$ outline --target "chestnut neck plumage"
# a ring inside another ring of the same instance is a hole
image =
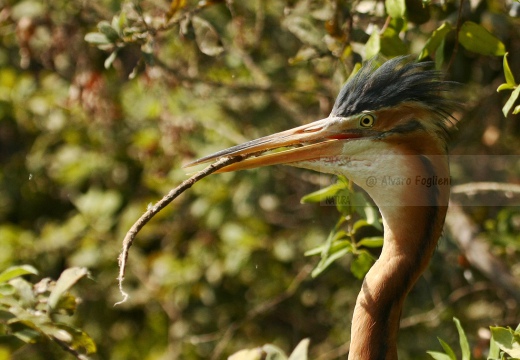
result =
[[[399,155],[394,154],[377,165],[388,164],[377,174],[384,174],[385,170],[389,172],[397,168],[403,179],[411,179],[410,185],[395,185],[391,192],[388,186],[363,186],[378,206],[382,215],[384,228],[384,244],[381,255],[366,276],[357,299],[352,321],[351,338],[349,360],[397,360],[397,337],[404,300],[412,287],[428,265],[442,231],[449,197],[449,178],[448,159],[443,147],[431,148],[429,154],[405,155],[413,153],[414,149],[403,147]],[[434,184],[426,187],[425,183],[416,180],[432,179]],[[388,203],[389,192],[394,200],[398,198],[398,203]]]

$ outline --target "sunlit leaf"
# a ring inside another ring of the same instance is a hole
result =
[[[209,56],[216,56],[222,53],[224,50],[220,42],[220,38],[217,32],[211,24],[207,21],[195,15],[191,20],[194,29],[196,42],[201,52]]]
[[[285,354],[281,349],[274,345],[270,344],[267,344],[262,347],[262,349],[266,354],[266,359],[273,360],[288,360],[287,356]]]
[[[496,327],[490,327],[493,339],[500,349],[505,352],[510,356],[514,358],[520,358],[520,341],[519,343],[520,336],[520,332],[516,332],[510,328]]]
[[[55,328],[61,331],[54,334],[62,334],[66,332],[68,340],[67,343],[70,348],[77,352],[85,354],[94,354],[97,350],[96,345],[92,338],[87,334],[81,330],[73,327],[66,324],[59,323],[54,325],[57,327]]]
[[[261,360],[262,358],[262,351],[259,347],[254,349],[247,349],[241,350],[235,353],[228,357],[228,360]]]
[[[488,31],[482,26],[473,22],[466,21],[462,26],[459,32],[459,41],[461,45],[468,50],[477,53],[484,55],[488,55],[501,56],[505,54],[505,46],[497,37]]]
[[[419,56],[418,55],[418,60],[421,60],[427,57],[436,51],[439,47],[448,34],[454,29],[449,23],[445,22],[439,27],[435,30],[433,32],[429,39],[428,39]]]
[[[96,32],[91,32],[93,33],[87,33],[84,38],[85,41],[95,45],[106,45],[111,43],[111,42],[107,37],[105,34],[100,33]]]
[[[170,18],[179,10],[185,7],[186,5],[186,0],[171,0],[169,12],[168,10],[168,17]]]
[[[380,40],[380,44],[381,52],[385,55],[389,57],[393,57],[401,55],[404,55],[408,53],[408,48],[400,37],[398,33],[392,28],[388,27],[381,36]]]
[[[89,275],[87,268],[74,267],[64,270],[58,279],[54,288],[49,296],[48,301],[48,305],[51,310],[56,308],[61,297],[73,286],[82,278]]]
[[[119,34],[121,34],[123,31],[124,26],[125,28],[126,22],[126,14],[123,12],[118,15],[120,16],[113,16],[111,23],[111,27]]]
[[[449,355],[443,353],[431,351],[427,351],[427,354],[431,356],[433,359],[438,360],[452,360]]]
[[[59,300],[54,309],[55,312],[58,312],[66,314],[70,316],[73,315],[76,310],[77,306],[77,301],[76,297],[68,293],[64,293],[59,299]]]
[[[406,7],[405,0],[385,0],[385,7],[388,14],[390,16],[393,18],[402,18],[405,16],[406,12]]]
[[[7,269],[0,273],[0,283],[4,283],[14,278],[25,275],[37,275],[38,271],[33,267],[29,265],[23,265],[19,266],[14,266]]]
[[[351,252],[352,250],[352,243],[348,240],[341,240],[343,241],[338,241],[334,242],[329,248],[327,245],[323,245],[310,250],[305,252],[304,256],[311,256],[321,254],[328,249],[328,254],[334,253],[338,251],[342,250],[346,248],[350,249]]]
[[[357,232],[358,230],[364,227],[370,226],[370,224],[364,219],[360,219],[355,222],[352,227],[352,234],[358,233]]]
[[[511,94],[509,98],[506,103],[502,109],[504,115],[506,118],[508,114],[511,109],[518,98],[520,94],[520,86],[517,86],[517,87]],[[515,111],[517,111],[516,108]]]
[[[334,261],[343,256],[353,251],[353,247],[350,240],[339,240],[349,236],[343,231],[336,232],[332,231],[329,235],[324,245],[317,248],[309,251],[304,254],[309,255],[321,254],[321,258],[315,269],[313,271],[311,275],[315,278],[317,276],[330,266]]]
[[[379,53],[381,49],[381,42],[380,37],[379,30],[377,26],[375,26],[371,35],[365,46],[365,55],[367,59],[371,59]]]
[[[17,295],[21,304],[24,306],[30,307],[33,306],[36,300],[34,295],[33,290],[32,284],[22,278],[18,277],[17,278],[11,279],[9,283],[12,286],[16,289]]]
[[[300,342],[296,347],[289,357],[289,359],[287,360],[307,360],[308,358],[308,349],[310,341],[309,339],[304,339],[300,341]]]
[[[500,348],[493,336],[491,336],[488,355],[487,360],[499,359],[500,355]]]
[[[458,332],[459,336],[459,340],[462,353],[462,360],[470,360],[471,354],[469,344],[465,333],[461,325],[459,320],[457,318],[453,318],[454,323],[455,322]]]
[[[383,241],[384,241],[383,237],[366,237],[368,238],[364,238],[358,242],[357,243],[356,245],[359,247],[359,246],[363,246],[371,248],[383,247]]]
[[[453,350],[445,341],[440,338],[438,338],[439,343],[440,343],[444,350],[451,360],[457,360],[456,356]]]
[[[318,57],[319,54],[315,48],[306,46],[307,47],[302,47],[297,53],[295,56],[288,60],[291,65],[295,65],[301,62],[304,62],[314,58]]]
[[[508,63],[507,58],[508,53],[506,53],[503,58],[503,62],[504,74],[506,81],[507,84],[513,87],[517,85],[512,72]]]
[[[511,90],[515,89],[515,86],[513,85],[511,85],[507,83],[505,83],[501,84],[497,89],[497,93],[498,92],[505,90]]]
[[[14,287],[9,284],[0,284],[0,295],[4,296],[8,296],[14,294],[16,291]]]
[[[109,69],[111,66],[114,60],[116,59],[117,55],[117,50],[116,50],[112,52],[109,57],[105,60],[104,65],[105,69]]]
[[[344,188],[344,185],[340,183],[336,183],[329,186],[314,192],[306,195],[302,197],[300,201],[302,204],[307,203],[320,203],[324,201],[329,198],[334,198],[337,192]]]

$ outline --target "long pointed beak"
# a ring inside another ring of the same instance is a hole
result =
[[[362,131],[358,129],[339,131],[339,118],[326,118],[305,125],[247,142],[215,153],[183,166],[189,167],[204,163],[210,162],[222,157],[244,155],[249,158],[219,170],[218,172],[226,172],[253,168],[270,165],[291,163],[316,160],[324,156],[340,154],[345,140],[359,138],[364,135]],[[275,152],[271,151],[287,147],[291,148]]]

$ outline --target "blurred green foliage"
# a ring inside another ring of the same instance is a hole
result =
[[[409,53],[434,60],[449,79],[463,84],[455,96],[465,102],[456,118],[462,118],[452,151],[459,154],[518,154],[519,124],[514,108],[520,73],[520,25],[517,2],[495,0],[470,2],[273,0],[265,1],[107,1],[55,0],[51,2],[0,0],[0,270],[25,263],[36,267],[43,277],[57,279],[66,268],[88,268],[94,281],[80,281],[71,292],[81,300],[72,317],[59,318],[59,323],[93,340],[97,352],[90,357],[102,359],[221,359],[242,349],[271,343],[289,353],[303,338],[310,338],[309,359],[344,358],[348,346],[350,317],[363,274],[376,256],[380,233],[374,210],[359,193],[362,208],[343,203],[299,205],[313,198],[306,195],[331,186],[340,193],[351,185],[327,176],[288,167],[279,167],[212,176],[202,181],[160,213],[140,233],[130,255],[126,286],[131,296],[128,302],[114,308],[113,304],[121,299],[117,287],[117,257],[124,234],[147,207],[187,177],[181,164],[238,143],[327,116],[341,86],[362,60],[374,55],[386,57]],[[452,344],[457,340],[450,321],[454,314],[465,324],[475,359],[484,358],[489,342],[485,330],[490,324],[517,326],[519,301],[469,266],[451,238],[443,237],[431,265],[406,302],[399,345],[401,359],[426,358],[425,350],[437,347],[436,334]],[[484,206],[467,209],[491,241],[491,251],[507,263],[518,278],[518,208]],[[5,348],[6,357],[17,359],[59,359],[75,357],[46,341],[16,349]],[[463,165],[456,168],[454,182],[479,181],[494,165],[481,163],[480,172],[471,175]],[[504,181],[516,182],[520,170],[513,166]],[[28,289],[35,275],[16,278]],[[313,268],[322,273],[316,279],[310,276]],[[500,109],[514,96],[504,115]],[[305,252],[320,254],[322,258],[304,256]]]

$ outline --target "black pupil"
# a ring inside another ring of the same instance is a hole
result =
[[[363,124],[368,125],[370,124],[371,120],[369,117],[365,117],[364,119],[363,117]]]

